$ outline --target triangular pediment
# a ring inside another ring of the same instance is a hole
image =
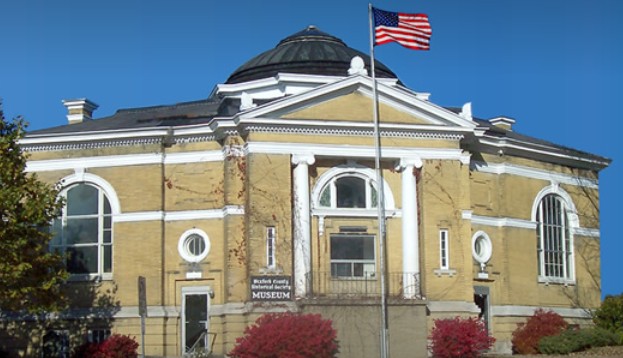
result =
[[[372,78],[364,76],[353,76],[300,93],[276,100],[237,115],[239,121],[250,122],[256,119],[269,120],[322,121],[373,123],[374,113],[373,106],[374,102]],[[379,118],[381,124],[403,126],[420,126],[451,127],[467,129],[475,128],[475,123],[429,101],[421,98],[418,94],[403,87],[393,86],[377,83]]]
[[[373,102],[371,98],[357,91],[352,93],[321,102],[305,108],[297,109],[285,114],[281,118],[291,119],[328,120],[362,122],[371,122],[374,120],[373,115]],[[391,123],[415,124],[422,125],[431,124],[431,122],[419,117],[415,114],[400,110],[390,104],[384,103],[379,103],[379,117],[381,121],[385,121]]]

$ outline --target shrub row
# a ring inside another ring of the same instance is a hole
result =
[[[574,352],[585,350],[589,348],[616,345],[618,344],[618,337],[614,332],[601,328],[591,328],[575,330],[567,330],[556,336],[543,337],[539,342],[538,347],[539,351],[544,354],[568,354]]]

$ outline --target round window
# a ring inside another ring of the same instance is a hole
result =
[[[183,259],[188,262],[199,262],[207,256],[210,250],[210,242],[206,233],[199,229],[192,229],[185,232],[181,237],[178,244],[178,252]]]
[[[487,234],[483,231],[479,231],[474,234],[472,241],[472,253],[475,260],[481,264],[486,264],[490,259],[492,255],[492,245],[491,240]]]

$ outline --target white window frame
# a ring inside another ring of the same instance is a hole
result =
[[[440,254],[440,270],[449,270],[450,265],[449,264],[450,255],[449,250],[449,229],[440,229],[439,232]]]
[[[472,237],[472,255],[474,260],[478,262],[483,272],[486,266],[486,265],[492,257],[493,249],[492,241],[487,233],[483,231],[477,231]],[[482,252],[477,251],[477,244],[479,243],[483,244],[481,245]]]
[[[271,226],[272,227],[266,227],[266,260],[267,258],[266,267],[269,269],[275,269],[277,265],[276,260],[276,245],[277,235],[276,228]]]
[[[334,275],[331,266],[331,277],[338,279],[367,279],[376,277],[376,268],[377,254],[376,239],[375,235],[366,233],[367,234],[356,234],[337,233],[331,234],[330,241],[335,238],[339,237],[347,240],[350,238],[358,238],[371,239],[374,250],[373,258],[369,259],[362,258],[360,259],[334,259],[332,251],[330,254],[330,265],[337,264],[350,264],[353,275],[348,276]],[[364,266],[363,275],[354,275],[354,264],[363,264]],[[372,266],[373,270],[367,270],[364,268],[370,266]],[[331,241],[330,246],[333,245]]]
[[[214,291],[211,286],[189,286],[187,287],[182,287],[181,293],[182,297],[182,306],[180,314],[181,320],[181,344],[180,344],[182,356],[186,355],[186,318],[186,297],[190,295],[205,295],[207,299],[207,305],[206,310],[207,314],[205,322],[205,327],[210,333],[210,315],[211,301],[214,296]],[[210,347],[208,334],[205,339],[205,346]]]
[[[97,243],[68,244],[66,235],[61,235],[61,242],[57,244],[50,243],[50,250],[58,250],[62,253],[65,254],[69,248],[92,247],[97,247],[97,272],[83,274],[81,273],[72,273],[69,279],[73,281],[76,280],[91,280],[95,279],[110,280],[112,279],[114,268],[114,223],[113,216],[115,214],[112,201],[104,188],[93,182],[81,181],[71,181],[69,180],[60,182],[69,184],[62,189],[59,194],[65,201],[65,204],[61,210],[61,226],[66,227],[68,218],[67,209],[67,195],[70,190],[78,186],[83,185],[92,187],[97,190],[98,210],[97,214],[85,215],[80,215],[86,217],[98,219],[97,238]],[[104,251],[106,247],[110,247],[111,252],[110,257],[110,272],[104,272]],[[104,242],[104,232],[110,230],[110,243]],[[104,213],[104,203],[106,200],[109,204],[111,212],[107,214]],[[107,216],[110,223],[110,227],[105,227],[104,223]]]
[[[330,216],[340,216],[371,217],[377,215],[376,203],[372,204],[371,192],[371,187],[374,187],[378,196],[379,186],[376,180],[376,174],[374,170],[365,166],[352,162],[348,163],[334,167],[328,170],[319,177],[311,193],[312,203],[312,215],[323,217]],[[355,177],[360,178],[366,181],[366,208],[341,208],[337,207],[337,201],[335,186],[335,181],[345,177]],[[395,203],[391,189],[386,181],[383,181],[384,207],[387,213],[395,213],[396,209]],[[325,189],[331,191],[331,206],[320,206],[321,197]]]
[[[180,237],[178,244],[178,252],[182,259],[190,263],[198,263],[205,259],[208,255],[211,249],[211,244],[208,236],[206,232],[200,229],[194,228],[184,232]],[[193,238],[199,238],[203,241],[204,245],[204,249],[202,253],[198,255],[193,254],[189,249],[188,246]]]
[[[562,197],[555,194],[548,194],[540,200],[537,212],[537,250],[539,266],[539,277],[540,281],[567,283],[574,281],[573,252],[573,237],[571,228],[569,224],[568,211],[565,202]],[[548,221],[548,217],[552,217],[556,215],[559,224]],[[555,258],[559,256],[558,260]]]
[[[579,219],[575,205],[571,197],[559,184],[554,182],[550,185],[542,189],[537,195],[533,204],[532,213],[532,221],[536,223],[536,237],[538,273],[538,282],[542,283],[575,284],[575,265],[574,232],[579,226]],[[545,240],[542,229],[542,207],[543,199],[550,195],[555,195],[562,205],[564,206],[561,212],[566,215],[565,237],[563,240],[567,239],[569,243],[570,252],[566,251],[562,254],[566,261],[562,264],[565,268],[564,277],[551,276],[545,275],[545,264],[544,243]]]

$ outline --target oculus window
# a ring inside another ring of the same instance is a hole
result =
[[[478,262],[481,267],[481,270],[484,271],[487,263],[491,258],[493,249],[492,242],[490,238],[486,233],[482,231],[478,231],[473,235],[472,240],[472,253],[474,260]]]
[[[110,202],[102,189],[91,184],[81,183],[65,189],[61,194],[65,199],[66,204],[61,213],[52,223],[51,230],[53,235],[50,245],[51,249],[66,255],[67,271],[75,277],[81,276],[85,278],[96,277],[111,278],[112,272],[112,255],[113,241],[112,216]]]
[[[185,232],[180,238],[178,244],[178,251],[181,257],[186,261],[192,263],[197,263],[203,260],[209,253],[211,245],[207,234],[203,231],[199,229],[192,229]]]

